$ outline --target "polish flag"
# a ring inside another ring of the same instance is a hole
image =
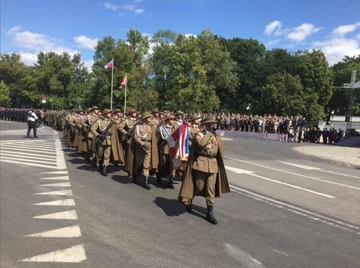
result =
[[[112,59],[108,64],[103,67],[106,69],[112,69],[114,64]]]
[[[127,74],[126,74],[123,79],[121,83],[119,88],[123,88],[121,87],[126,86],[127,82]]]

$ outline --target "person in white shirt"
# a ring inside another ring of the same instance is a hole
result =
[[[27,117],[28,129],[27,134],[27,138],[30,138],[30,134],[32,128],[33,130],[34,138],[38,138],[37,135],[37,126],[38,118],[36,114],[33,110],[30,110],[28,113]]]

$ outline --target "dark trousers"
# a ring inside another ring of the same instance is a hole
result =
[[[33,129],[34,138],[38,137],[37,136],[37,131],[36,122],[34,121],[35,122],[31,121],[28,121],[28,127],[27,136],[29,139],[30,135],[31,129]]]

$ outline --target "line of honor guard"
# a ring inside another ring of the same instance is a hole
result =
[[[149,176],[156,176],[156,184],[161,185],[165,177],[168,188],[175,189],[174,180],[177,174],[182,177],[182,183],[178,199],[186,208],[187,212],[192,213],[192,203],[195,196],[202,196],[206,198],[207,212],[206,219],[213,224],[217,224],[213,211],[215,198],[230,191],[223,159],[223,149],[220,137],[216,133],[214,126],[216,122],[214,117],[202,117],[194,114],[185,120],[184,113],[179,111],[174,114],[166,114],[155,109],[150,112],[145,112],[139,115],[136,109],[130,109],[124,117],[120,109],[113,110],[105,109],[101,112],[97,106],[87,109],[85,115],[80,109],[75,109],[65,116],[65,125],[63,133],[67,140],[68,148],[74,148],[85,155],[86,163],[99,168],[100,173],[104,176],[108,176],[108,169],[110,162],[114,165],[124,164],[124,169],[135,184],[142,184],[144,188],[150,190]],[[175,170],[167,137],[175,132],[185,121],[188,128],[190,149],[188,160]]]

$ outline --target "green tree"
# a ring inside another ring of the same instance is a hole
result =
[[[5,81],[1,81],[0,84],[0,107],[10,107],[11,103],[10,90],[8,86],[3,82]]]

